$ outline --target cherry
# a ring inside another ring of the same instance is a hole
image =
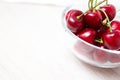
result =
[[[67,20],[65,21],[67,21],[67,25],[70,30],[74,33],[76,34],[84,27],[84,23],[83,16],[85,16],[81,14],[83,14],[83,12],[79,10],[73,10],[67,13],[69,15],[66,16]],[[78,16],[82,15],[81,17]]]
[[[118,50],[120,47],[120,31],[116,30],[116,31],[109,32],[105,32],[102,37],[103,41],[103,45],[109,49],[114,50]]]
[[[77,11],[73,9],[71,10],[69,10],[66,14],[66,18],[65,16],[66,20],[68,19],[72,12]]]
[[[96,50],[96,51],[97,52],[93,53],[93,57],[95,61],[102,63],[104,63],[108,61],[109,59],[109,55],[105,52],[100,50]]]
[[[84,17],[85,23],[91,28],[96,29],[100,28],[97,26],[100,25],[102,21],[102,16],[99,10],[91,10],[87,12]]]
[[[111,22],[111,25],[112,31],[119,30],[120,30],[120,22],[116,20],[115,20]],[[110,30],[110,28],[108,28],[107,31],[108,33]]]
[[[94,51],[94,49],[79,41],[78,41],[74,44],[74,48],[73,49],[80,54],[80,55],[85,56],[90,59],[94,58],[93,57],[92,54]]]
[[[87,28],[85,29],[81,31],[79,31],[81,32],[77,34],[78,37],[88,42],[89,43],[93,44],[96,36],[96,31],[95,30],[90,28]]]
[[[120,62],[120,54],[110,54],[109,61],[113,63],[115,63]]]
[[[105,11],[105,12],[107,15],[110,21],[113,20],[114,16],[115,18],[116,12],[116,7],[115,9],[114,5],[110,4],[102,6],[99,8],[104,11]],[[106,17],[105,14],[101,11],[100,11],[102,15],[102,16],[103,21]]]
[[[99,24],[99,29],[97,31],[97,38],[101,38],[101,36],[102,36],[104,32],[106,32],[107,27],[106,26],[101,24],[100,26]]]
[[[95,42],[95,44],[93,44],[103,49],[108,49],[102,44],[104,43]]]

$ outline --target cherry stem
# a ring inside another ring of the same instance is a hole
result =
[[[79,19],[85,14],[82,14],[78,16],[75,18]]]
[[[108,5],[108,0],[106,0],[106,5]]]
[[[89,10],[88,10],[84,13],[78,16],[77,15],[77,19],[80,19],[81,15],[82,16],[89,11],[92,10],[90,6],[91,0],[89,0],[88,4]],[[101,1],[94,6],[93,9],[100,5],[107,0],[102,0],[104,1]]]
[[[91,1],[92,0],[89,0],[88,5],[89,11],[91,8],[91,3],[90,5]]]
[[[91,0],[91,9],[93,9],[93,0]]]
[[[103,42],[102,38],[95,40],[95,42],[102,43],[103,43]]]
[[[95,7],[97,4],[97,0],[95,2]]]
[[[102,22],[103,25],[106,25],[107,23],[107,19],[104,19]]]
[[[106,17],[107,21],[107,24],[110,29],[110,32],[112,32],[112,28],[110,24],[110,21],[107,14],[106,13],[106,12],[100,9],[98,10],[101,10],[103,12]]]
[[[104,1],[101,1],[94,6],[93,8],[95,8],[100,5],[107,0],[102,0]]]

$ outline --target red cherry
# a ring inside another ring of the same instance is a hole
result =
[[[107,27],[106,26],[101,24],[102,25],[98,25],[101,27],[97,30],[97,38],[101,38],[101,36],[102,36],[104,32],[106,32]]]
[[[115,18],[116,12],[116,7],[115,9],[114,5],[110,4],[102,6],[99,8],[104,11],[105,11],[105,12],[110,20],[110,21],[113,20],[114,16]],[[106,17],[105,14],[101,11],[100,11],[102,15],[103,21]]]
[[[73,9],[74,10],[69,10],[66,14],[65,19],[66,17],[66,21],[68,19],[72,12],[77,11]]]
[[[102,44],[104,43],[95,42],[95,44],[93,44],[103,49],[108,49]]]
[[[109,55],[105,52],[100,50],[96,50],[96,51],[93,55],[94,60],[98,62],[103,63],[107,62],[109,59]]]
[[[68,13],[70,15],[67,15],[67,20],[66,20],[68,28],[74,33],[76,34],[77,33],[84,27],[84,22],[83,17],[82,15],[79,19],[78,16],[81,16],[79,15],[83,14],[83,12],[78,10],[73,10]],[[68,18],[68,16],[69,16],[69,17]]]
[[[79,41],[77,41],[74,46],[74,50],[81,55],[86,57],[90,59],[92,59],[93,55],[92,57],[92,53],[94,52],[94,49]]]
[[[120,30],[120,22],[115,20],[111,22],[112,31],[119,30]],[[110,32],[110,28],[109,29],[108,27],[107,32]]]
[[[96,36],[96,31],[95,30],[90,28],[87,28],[83,30],[79,33],[78,34],[77,36],[82,39],[92,44],[93,44]]]
[[[109,61],[113,63],[115,63],[120,62],[120,54],[110,54]]]
[[[104,33],[102,37],[103,41],[103,45],[109,49],[114,50],[118,50],[120,47],[120,31],[116,30],[117,31],[109,32]]]
[[[100,24],[101,24],[102,20],[102,16],[100,12],[101,11],[96,10],[92,10],[90,11],[89,11],[85,14],[84,19],[86,24],[90,27],[96,29],[98,29]]]

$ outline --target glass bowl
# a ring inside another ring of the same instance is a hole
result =
[[[68,48],[73,52],[71,53],[74,53],[76,57],[84,62],[85,62],[94,66],[104,68],[112,68],[119,67],[120,65],[120,51],[112,50],[104,49],[88,43],[88,42],[85,41],[79,38],[75,35],[67,28],[65,18],[66,12],[68,12],[68,10],[72,9],[76,9],[80,10],[84,12],[88,9],[87,2],[89,0],[82,0],[79,2],[74,3],[71,5],[66,7],[63,12],[62,19],[63,25],[66,32],[66,44]],[[115,18],[113,19],[116,20],[120,20],[120,14],[118,10],[119,10],[120,6],[118,3],[120,1],[116,0],[112,0],[108,2],[110,3],[108,4],[113,4],[116,8],[117,13]],[[103,3],[102,5],[104,5]]]

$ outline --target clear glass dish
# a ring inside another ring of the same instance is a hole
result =
[[[83,12],[87,10],[88,9],[87,2],[87,1],[80,0],[82,1],[75,3],[74,3],[71,5],[65,8],[63,12],[62,19],[63,25],[66,32],[67,42],[66,44],[70,50],[74,53],[76,57],[85,62],[92,65],[103,68],[111,68],[120,67],[120,51],[113,50],[103,49],[101,48],[88,43],[83,40],[79,38],[75,35],[67,28],[65,20],[65,16],[67,11],[71,9],[75,9],[82,10]],[[120,12],[118,10],[120,9],[120,5],[118,4],[119,0],[113,0],[109,1],[109,4],[113,4],[116,8],[117,13],[115,19],[113,20],[119,20],[120,22]],[[102,5],[104,5],[103,3]]]

